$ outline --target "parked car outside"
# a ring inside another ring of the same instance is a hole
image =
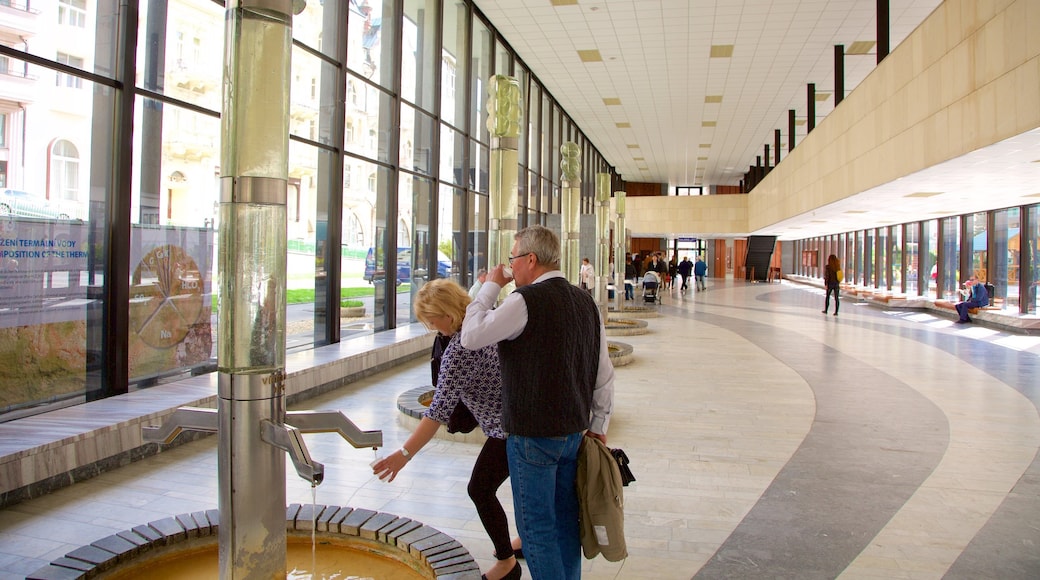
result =
[[[399,247],[397,257],[397,284],[409,283],[411,279],[411,247]],[[376,269],[374,248],[370,247],[366,256],[363,279],[371,283],[375,279],[385,278],[385,271]],[[448,277],[451,271],[451,262],[442,252],[438,252],[437,276],[441,278]],[[421,277],[425,277],[425,272],[421,271],[416,273]]]
[[[0,192],[0,216],[7,216],[52,219],[68,220],[73,218],[73,212],[68,208],[60,204],[21,190],[5,189]]]

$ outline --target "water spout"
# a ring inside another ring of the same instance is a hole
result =
[[[324,473],[324,466],[311,458],[302,437],[300,430],[290,425],[278,424],[264,418],[261,422],[260,438],[265,442],[285,451],[289,456],[299,476],[314,485],[318,485],[323,481]]]
[[[194,431],[216,433],[218,429],[218,414],[216,409],[192,407],[183,407],[175,410],[168,420],[160,426],[146,426],[142,428],[142,436],[145,441],[166,444],[171,444],[182,431]]]
[[[319,411],[307,410],[305,411],[290,411],[286,413],[286,421],[304,433],[336,432],[356,448],[370,447],[377,448],[383,446],[381,430],[363,431],[340,411]]]

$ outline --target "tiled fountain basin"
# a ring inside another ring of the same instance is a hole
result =
[[[288,541],[310,541],[313,531],[317,542],[334,544],[372,553],[397,561],[415,571],[418,577],[442,580],[475,580],[480,577],[479,567],[464,546],[449,536],[420,522],[390,514],[359,508],[304,504],[293,504],[288,507],[286,524]],[[26,577],[30,580],[75,580],[93,578],[119,577],[126,571],[132,577],[147,577],[132,573],[136,569],[145,569],[183,552],[196,552],[210,547],[216,554],[220,513],[215,509],[162,519],[121,532],[76,549]]]
[[[641,335],[649,333],[648,322],[645,320],[634,318],[623,318],[611,316],[607,321],[605,325],[605,331],[607,336],[628,336]]]

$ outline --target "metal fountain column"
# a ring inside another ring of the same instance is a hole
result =
[[[381,447],[381,431],[361,431],[339,411],[285,412],[286,208],[288,173],[289,95],[292,14],[303,11],[302,0],[233,0],[228,3],[225,36],[221,161],[219,277],[218,409],[179,408],[162,427],[145,427],[145,440],[169,443],[183,430],[218,432],[219,571],[221,580],[264,579],[286,576],[285,453],[289,455],[298,474],[315,486],[324,479],[324,466],[310,457],[301,434],[305,432],[338,432],[355,447]]]

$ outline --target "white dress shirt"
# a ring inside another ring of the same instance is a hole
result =
[[[469,305],[463,323],[461,337],[463,347],[474,350],[503,341],[517,338],[524,330],[528,321],[528,314],[526,303],[521,294],[514,292],[509,294],[498,307],[493,307],[502,289],[498,284],[488,280],[482,286],[477,296]],[[614,370],[609,357],[609,351],[603,321],[600,319],[600,352],[597,376],[593,396],[590,432],[606,435],[613,406]],[[555,277],[564,277],[562,272],[556,270],[545,273],[532,282],[536,283]]]

